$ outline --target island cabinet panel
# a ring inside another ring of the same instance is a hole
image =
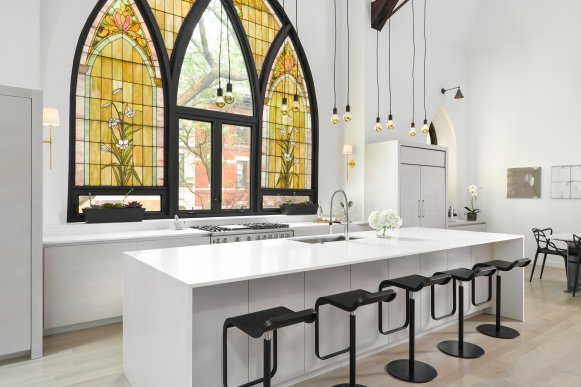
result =
[[[222,337],[223,323],[227,318],[249,313],[249,285],[248,281],[232,283],[193,289],[193,308],[196,312],[193,316],[193,368],[194,386],[222,386]],[[249,359],[249,340],[247,335],[238,329],[233,328],[228,331],[228,386],[236,386],[246,383],[250,380],[248,369]]]
[[[249,284],[249,313],[276,307],[283,306],[295,311],[300,311],[313,306],[305,304],[305,273],[253,280]],[[305,371],[305,324],[297,324],[278,331],[278,366],[276,376],[276,380],[289,380],[303,375]],[[249,377],[252,381],[263,376],[263,340],[250,338],[249,349]]]
[[[494,244],[484,244],[471,247],[472,253],[472,266],[478,263],[489,261],[494,259]],[[476,278],[475,285],[476,301],[480,303],[488,297],[488,278]],[[489,303],[476,307],[470,303],[470,307],[468,313],[473,313],[480,310],[487,309],[487,313],[494,313],[491,307],[494,303]],[[493,292],[495,285],[493,280],[493,282]],[[494,302],[494,294],[492,300]]]
[[[415,320],[420,321],[419,326],[422,331],[440,326],[448,321],[447,319],[439,320],[432,319],[431,312],[431,293],[432,289],[428,287],[423,289],[418,296],[421,306],[420,316],[417,316]],[[448,270],[448,251],[440,251],[421,255],[421,270],[419,274],[426,277],[431,277],[434,273]],[[452,281],[445,285],[440,285],[434,286],[434,290],[436,298],[435,307],[436,317],[451,313],[452,304],[451,300],[453,290]]]
[[[520,321],[524,321],[524,269],[516,268],[507,272],[501,272],[502,278],[502,288],[501,315],[513,319]],[[524,244],[520,241],[515,240],[513,241],[505,241],[494,244],[494,260],[514,261],[524,256]]]
[[[448,250],[448,269],[451,270],[459,268],[464,268],[471,269],[473,266],[472,250],[471,246],[466,248],[461,248]],[[464,290],[464,313],[466,317],[471,312],[471,296],[472,282],[463,282]],[[456,315],[449,318],[448,321],[457,321],[459,312],[458,305]],[[452,293],[450,293],[450,299],[452,302]],[[486,283],[486,280],[482,281]],[[457,297],[459,298],[459,292]],[[459,286],[459,282],[457,286]]]
[[[391,279],[418,273],[421,271],[421,260],[419,255],[415,255],[398,258],[393,258],[388,261],[389,278]],[[406,319],[406,291],[397,288],[393,288],[397,294],[396,298],[388,304],[388,326],[389,330],[402,326]],[[389,335],[390,343],[407,340],[409,334],[407,329]],[[421,309],[419,295],[416,299],[416,321],[418,321]],[[416,322],[416,332],[420,332],[421,325]]]
[[[350,290],[350,277],[351,271],[349,266],[311,271],[305,273],[305,304],[314,307],[318,298],[343,292]],[[327,305],[320,308],[320,344],[321,354],[325,355],[349,347],[349,314],[337,308]],[[346,354],[324,361],[318,359],[315,355],[315,326],[313,324],[306,327],[306,349],[305,372],[311,372],[348,358]]]
[[[375,304],[362,307],[356,312],[357,320],[357,340],[358,354],[375,348],[387,345],[390,338],[379,333],[378,326],[378,305]],[[351,266],[351,290],[360,289],[372,292],[377,292],[380,283],[389,278],[388,273],[388,260],[355,265]],[[385,315],[387,316],[388,312],[388,305],[384,304]]]

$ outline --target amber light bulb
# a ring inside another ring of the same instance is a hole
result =
[[[288,109],[289,111],[288,104],[288,99],[285,97],[283,97],[282,102],[281,111],[282,115],[288,115]]]
[[[381,122],[381,118],[379,117],[376,118],[376,123],[374,128],[377,133],[378,133],[382,132],[383,128]]]
[[[234,101],[233,89],[233,85],[229,82],[228,82],[225,96],[224,97],[225,102],[228,104],[232,104]]]
[[[294,94],[293,100],[292,109],[294,112],[298,112],[299,110],[299,98],[298,94]]]
[[[395,129],[395,124],[393,120],[393,116],[390,114],[388,118],[387,126],[386,124],[388,130],[392,130]]]
[[[224,107],[226,103],[224,97],[223,89],[220,86],[217,90],[217,95],[215,103],[217,107],[222,108]]]
[[[422,127],[422,131],[424,134],[428,134],[429,132],[429,128],[427,119],[426,121],[425,119]]]
[[[338,110],[335,106],[333,109],[333,113],[331,119],[331,121],[333,125],[337,125],[340,121],[338,114]]]
[[[413,122],[412,121],[410,130],[408,134],[410,135],[408,136],[415,137],[417,133],[415,127],[415,123]]]
[[[348,123],[352,121],[352,118],[350,105],[346,105],[346,110],[343,116],[343,120]]]

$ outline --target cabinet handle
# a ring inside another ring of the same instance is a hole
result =
[[[421,209],[422,218],[425,218],[425,202],[424,200],[420,201],[422,202],[422,211]]]
[[[421,218],[421,204],[419,199],[418,202],[418,218]]]

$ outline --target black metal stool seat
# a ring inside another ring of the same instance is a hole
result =
[[[395,378],[405,381],[417,383],[423,383],[431,381],[437,377],[437,372],[433,367],[428,364],[415,360],[415,294],[426,287],[432,287],[432,316],[437,319],[442,319],[450,316],[455,313],[455,308],[450,315],[435,317],[434,306],[433,300],[434,300],[433,286],[448,284],[452,279],[451,275],[444,273],[437,273],[430,277],[426,277],[418,275],[411,275],[383,281],[379,287],[380,291],[389,287],[396,287],[406,291],[406,322],[400,327],[385,331],[383,329],[383,320],[382,305],[379,304],[379,332],[386,335],[400,331],[409,327],[409,359],[395,360],[386,365],[386,371]]]
[[[473,267],[476,269],[488,266],[493,266],[497,269],[496,274],[496,324],[483,324],[475,328],[482,334],[493,337],[504,339],[513,339],[519,336],[519,332],[511,328],[501,325],[501,294],[502,288],[501,273],[517,268],[523,268],[531,263],[531,259],[527,258],[523,258],[512,261],[494,260],[477,264]],[[473,296],[473,304],[476,305],[474,298],[474,293]]]
[[[235,327],[254,338],[259,338],[264,336],[264,347],[263,360],[264,364],[263,377],[254,381],[244,384],[239,387],[249,387],[262,383],[266,387],[270,387],[272,378],[276,374],[277,366],[277,330],[286,327],[302,323],[313,323],[316,318],[316,312],[312,309],[296,312],[284,307],[273,308],[226,319],[223,328],[223,386],[227,387],[227,335],[228,329]],[[273,365],[271,371],[271,340],[273,353],[272,359]]]
[[[319,359],[324,360],[349,352],[350,377],[349,383],[336,385],[335,387],[366,387],[356,383],[356,318],[355,311],[360,307],[376,303],[390,302],[396,297],[396,293],[392,289],[373,293],[359,289],[329,296],[321,297],[317,300],[315,309],[317,314],[315,322],[315,354]],[[319,310],[323,305],[330,305],[350,313],[350,343],[348,348],[326,355],[320,355],[320,344],[319,321],[320,317]]]
[[[454,291],[458,282],[459,287],[459,299],[457,299],[455,290],[453,295],[454,311],[457,305],[459,310],[458,323],[458,340],[452,340],[444,341],[438,344],[440,351],[452,356],[467,359],[471,359],[481,357],[485,352],[482,348],[474,344],[464,341],[464,282],[472,282],[472,286],[473,300],[475,297],[475,278],[485,276],[489,278],[489,294],[486,302],[490,301],[491,297],[492,281],[492,276],[496,271],[495,266],[480,266],[474,269],[459,268],[446,271],[442,274],[449,274],[453,280]],[[435,302],[432,299],[432,304]]]

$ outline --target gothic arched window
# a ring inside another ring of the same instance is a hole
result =
[[[71,91],[71,147],[68,221],[82,220],[82,209],[93,203],[136,200],[145,204],[147,217],[204,216],[228,213],[254,214],[277,211],[282,201],[290,200],[317,202],[317,116],[313,85],[308,65],[297,34],[283,10],[276,1],[258,0],[99,0],[80,37],[74,64]],[[218,86],[226,90],[230,82],[234,101],[218,108],[215,102]]]

